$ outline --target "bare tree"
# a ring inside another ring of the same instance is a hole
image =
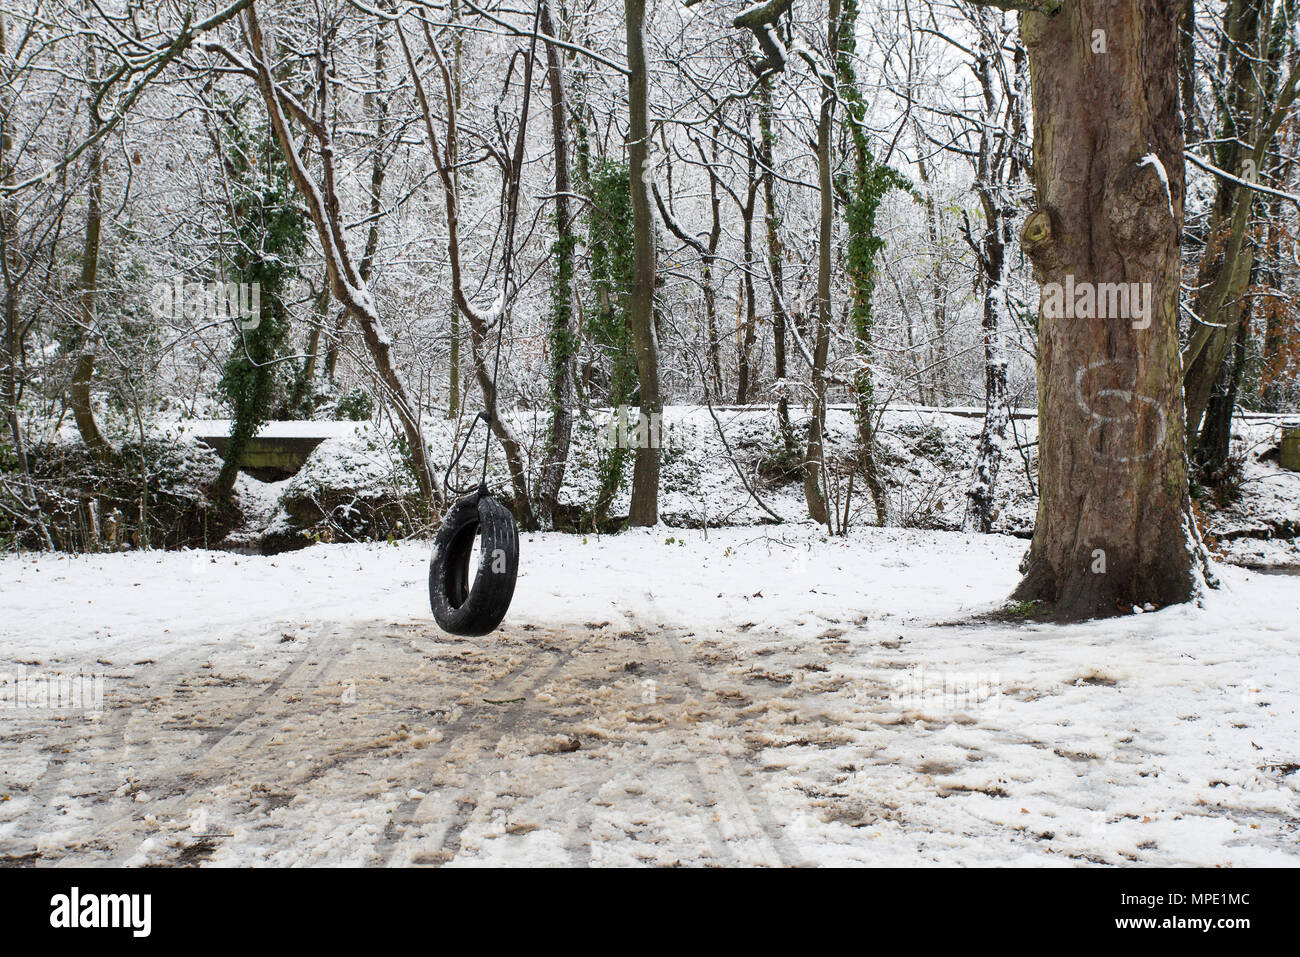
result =
[[[978,85],[979,105],[973,115],[963,115],[965,140],[973,139],[974,188],[983,214],[983,227],[977,238],[968,219],[962,231],[976,259],[981,300],[981,322],[984,358],[985,413],[967,497],[963,529],[988,533],[993,527],[995,496],[1009,421],[1008,361],[1002,339],[1009,324],[1008,251],[1013,247],[1018,185],[1026,169],[1024,99],[1027,94],[1027,58],[1022,44],[1006,34],[1000,14],[995,16],[979,6],[965,11],[978,39],[974,49],[955,44],[968,55],[968,64]],[[1010,46],[1010,58],[1002,53]]]
[[[1222,469],[1228,454],[1228,438],[1250,321],[1252,296],[1248,293],[1260,256],[1252,239],[1257,179],[1269,170],[1273,141],[1290,113],[1300,90],[1300,59],[1295,57],[1294,14],[1285,17],[1286,4],[1275,24],[1272,0],[1233,0],[1224,7],[1222,33],[1225,91],[1221,98],[1219,135],[1212,167],[1228,175],[1220,175],[1204,253],[1197,276],[1193,328],[1183,356],[1188,438],[1195,461],[1210,475]],[[1284,59],[1289,47],[1292,55],[1289,72]]]
[[[254,76],[268,115],[275,140],[315,226],[334,295],[361,330],[363,340],[385,391],[385,396],[404,432],[420,492],[430,505],[439,499],[420,423],[420,413],[410,399],[392,356],[392,341],[382,323],[373,296],[350,251],[335,178],[333,137],[330,126],[327,36],[322,35],[313,58],[319,86],[317,115],[313,115],[276,81],[268,65],[260,22],[254,5],[250,4],[242,15],[249,56],[248,69]],[[286,110],[314,139],[320,160],[321,178],[319,182],[312,176],[292,133]]]
[[[462,267],[459,227],[459,195],[451,161],[457,152],[458,134],[452,73],[427,21],[421,21],[426,43],[442,77],[447,111],[443,149],[435,130],[432,111],[399,19],[397,29],[422,116],[430,150],[442,184],[446,211],[448,256],[452,275],[452,291],[457,306],[470,325],[471,358],[476,377],[488,408],[485,413],[492,431],[501,443],[511,477],[517,518],[525,528],[534,524],[521,443],[508,423],[497,411],[496,367],[489,369],[487,361],[487,342],[490,328],[505,322],[511,294],[508,260],[513,256],[513,224],[517,215],[520,181],[517,174],[522,166],[525,124],[521,122],[513,157],[508,163],[501,196],[503,218],[506,224],[501,288],[493,304],[487,310],[476,307],[467,295]],[[525,103],[531,88],[532,60],[530,56],[525,67],[524,91]]]

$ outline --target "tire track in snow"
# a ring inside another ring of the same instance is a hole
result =
[[[503,804],[529,815],[541,802],[545,829],[561,833],[570,864],[590,865],[597,844],[618,854],[626,845],[606,846],[592,831],[600,807],[612,808],[611,825],[631,835],[645,814],[598,800],[605,785],[629,778],[640,779],[638,768],[657,769],[661,779],[652,782],[652,802],[673,816],[673,794],[690,795],[688,817],[697,823],[715,862],[778,866],[802,859],[776,825],[761,792],[743,782],[731,759],[717,751],[744,751],[739,743],[719,748],[717,740],[698,740],[692,712],[714,710],[698,671],[673,630],[667,625],[640,627],[629,612],[628,623],[634,630],[634,644],[599,650],[581,669],[571,670],[574,658],[596,635],[573,645],[530,690],[508,719],[493,727],[492,741],[482,743],[469,781],[455,789],[454,806],[450,806],[448,791],[418,799],[424,811],[450,810],[441,834],[426,839],[435,850],[421,854],[445,864],[463,851],[464,833],[475,817]],[[535,765],[546,758],[535,753],[518,760],[496,754],[501,740],[521,726],[560,733],[584,720],[617,719],[618,706],[606,698],[586,699],[582,693],[588,683],[619,672],[661,676],[665,700],[681,698],[660,713],[666,721],[648,738],[621,741],[563,768],[566,797],[560,810],[549,808],[535,775],[551,771]],[[548,682],[556,682],[572,701],[589,703],[600,710],[576,721],[549,705],[534,705],[533,692]],[[690,835],[654,831],[649,844],[663,852],[665,838],[671,847]],[[506,774],[510,790],[507,800],[501,803],[497,785],[500,774]],[[665,755],[658,732],[672,735],[671,752]],[[695,862],[702,847],[684,850],[684,861]],[[634,662],[619,662],[631,651]]]
[[[537,689],[557,675],[577,651],[588,643],[589,637],[566,650],[562,650],[556,659],[522,691],[516,689],[519,679],[533,672],[544,652],[536,647],[515,670],[495,684],[489,693],[493,699],[523,698],[477,732],[471,729],[473,722],[487,714],[483,707],[466,708],[447,730],[437,748],[408,772],[406,785],[413,788],[417,783],[426,784],[433,765],[441,765],[456,745],[472,744],[480,754],[493,752],[504,736],[514,730],[530,707],[530,702]],[[420,808],[430,801],[431,795],[426,794],[416,797],[409,797],[395,808],[375,852],[386,865],[409,864],[411,860],[399,860],[400,855],[409,848],[408,833],[414,827]],[[456,812],[445,828],[435,853],[441,858],[459,851],[461,835],[477,805],[460,801]],[[469,788],[458,788],[466,797],[471,793]]]
[[[210,643],[186,645],[183,652],[169,655],[166,670],[154,674],[148,666],[132,677],[130,688],[138,686],[141,697],[118,707],[106,708],[108,718],[102,718],[90,741],[83,745],[78,737],[60,741],[62,752],[72,755],[77,751],[104,752],[115,751],[121,756],[116,760],[93,760],[89,766],[91,775],[121,773],[142,760],[131,753],[140,746],[128,739],[132,722],[140,718],[140,707],[160,698],[174,699],[185,678],[193,676],[221,645]],[[61,791],[68,790],[69,777],[86,762],[73,758],[61,758],[41,776],[33,790],[27,792],[33,801],[35,812],[47,814],[51,802]],[[105,818],[95,814],[90,821],[71,825],[68,832],[75,837],[88,829],[100,844],[106,831],[133,817],[137,808]],[[109,784],[94,786],[73,797],[97,796],[99,804],[105,802],[118,786],[131,782],[114,780]],[[271,680],[277,688],[309,651],[308,646]],[[137,784],[132,793],[156,790],[164,785],[156,774],[147,782]],[[75,734],[74,726],[47,722],[45,731],[61,730]],[[50,830],[48,821],[37,822],[38,844],[40,834]],[[143,761],[154,760],[161,755],[145,753]],[[260,696],[246,709],[246,713],[264,697]],[[97,746],[93,743],[96,739],[103,742]]]
[[[747,865],[789,866],[803,858],[778,826],[761,788],[747,785],[738,773],[728,748],[720,747],[695,762],[700,786],[724,812],[716,825],[724,846],[736,863]],[[669,654],[664,657],[677,672],[699,706],[706,706],[708,694],[698,668],[683,646],[682,640],[694,634],[683,628],[666,624],[670,619],[660,609],[652,593],[647,589],[643,596],[661,623],[656,631],[647,629],[647,633],[667,646]],[[755,766],[747,759],[743,764],[745,779],[754,780]],[[742,743],[736,742],[741,753],[749,753]]]
[[[175,820],[189,808],[201,805],[210,786],[222,780],[233,781],[239,769],[247,764],[244,756],[263,745],[272,733],[271,720],[284,713],[286,703],[278,699],[285,687],[299,687],[301,677],[312,678],[314,668],[317,679],[335,663],[344,640],[341,626],[330,624],[324,626],[258,694],[220,724],[207,730],[198,753],[181,759],[196,769],[179,777],[170,775],[164,780],[156,777],[136,790],[179,788],[179,792],[161,801],[150,801],[119,815],[100,828],[101,835],[119,829],[129,831],[114,845],[110,864],[121,866],[142,851],[144,842],[129,841],[138,814],[150,814],[160,819],[165,815]],[[134,846],[130,854],[123,850],[127,845]]]
[[[33,732],[12,739],[15,747],[38,734],[45,739],[45,748],[51,752],[45,769],[32,786],[21,793],[32,801],[34,813],[46,812],[55,798],[65,791],[75,798],[97,796],[103,801],[105,792],[111,793],[121,782],[114,779],[111,786],[95,785],[93,777],[118,773],[127,767],[128,744],[126,740],[127,728],[136,716],[134,705],[146,703],[145,697],[118,707],[108,707],[110,686],[105,689],[105,710],[97,719],[77,718],[65,723],[47,719],[31,719],[35,727]],[[208,656],[208,648],[188,649],[183,664],[191,669]],[[47,821],[37,821],[31,844],[38,848],[40,835],[50,830]],[[95,755],[116,751],[124,757],[119,761],[96,760]],[[87,768],[91,779],[74,784],[72,775]],[[2,846],[12,846],[15,852],[24,845],[11,838]],[[130,679],[138,680],[151,669],[143,665],[144,670]],[[81,721],[93,721],[88,733]],[[153,679],[144,679],[141,683],[148,689]],[[175,657],[167,663],[175,670]]]

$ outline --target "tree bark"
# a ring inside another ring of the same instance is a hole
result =
[[[450,307],[448,388],[449,392],[447,418],[454,420],[460,414],[461,364],[461,337],[460,309],[453,302]],[[461,106],[461,66],[463,50],[463,37],[460,30],[453,28],[452,53],[452,81],[454,110],[459,113]],[[454,189],[459,190],[459,168],[455,145],[449,147],[449,160],[452,171]],[[459,20],[460,12],[459,0],[451,0],[451,20],[453,24]]]
[[[821,482],[824,465],[826,398],[827,385],[825,372],[829,351],[830,328],[833,316],[831,299],[834,202],[832,175],[832,129],[836,91],[827,80],[823,79],[817,134],[817,160],[820,207],[819,226],[817,289],[815,311],[816,330],[811,371],[813,393],[807,443],[803,458],[803,485],[808,512],[813,521],[831,528],[830,515]],[[840,0],[829,0],[827,43],[832,61],[838,40],[841,5]]]
[[[576,247],[570,204],[571,183],[568,152],[567,119],[563,64],[560,50],[554,43],[546,42],[555,172],[555,215],[557,232],[552,300],[552,321],[549,346],[551,350],[551,420],[538,496],[538,515],[543,528],[552,528],[565,472],[572,435],[574,392],[573,362],[575,335],[572,326],[577,311],[573,275]],[[556,36],[549,0],[543,0],[540,17],[541,32],[548,37]]]
[[[1182,7],[1179,24],[1179,58],[1181,89],[1181,104],[1184,115],[1184,132],[1185,142],[1191,142],[1195,139],[1197,118],[1195,97],[1196,89],[1195,0],[1180,0]]]
[[[1040,309],[1040,499],[1035,530],[1015,598],[1050,602],[1062,621],[1114,615],[1148,603],[1160,606],[1191,600],[1199,588],[1198,544],[1190,515],[1177,332],[1181,227],[1184,201],[1183,134],[1179,107],[1178,6],[1155,0],[1067,0],[1055,14],[1024,12],[1020,25],[1030,59],[1035,130],[1033,174],[1038,207],[1024,225],[1020,239],[1042,284],[1150,283],[1149,327],[1125,317],[1065,318],[1048,308]],[[1095,29],[1105,30],[1107,53],[1094,53],[1087,40]]]
[[[993,506],[1009,421],[1007,363],[1002,341],[1002,328],[1007,312],[1005,280],[1007,250],[1012,240],[1011,218],[1015,209],[1010,190],[1020,178],[1021,168],[1016,143],[1023,135],[1024,119],[1020,102],[1021,85],[1027,67],[1023,46],[1018,45],[1014,53],[1014,81],[1001,80],[1001,98],[995,88],[992,62],[1002,56],[1002,41],[994,32],[984,9],[975,10],[980,37],[978,54],[973,67],[981,87],[983,108],[979,118],[979,145],[974,186],[984,214],[984,231],[978,243],[966,232],[978,262],[982,309],[986,407],[963,522],[963,530],[991,533],[995,515]]]
[[[793,447],[793,434],[790,421],[788,399],[784,382],[787,375],[786,334],[787,317],[784,306],[783,259],[779,231],[782,217],[775,193],[774,148],[776,139],[772,121],[771,78],[764,78],[758,86],[760,139],[758,153],[762,174],[767,265],[772,289],[773,348],[774,376],[777,382],[777,407],[778,421],[783,440],[789,449]]]
[[[657,333],[654,314],[655,274],[655,241],[650,191],[648,106],[648,74],[645,51],[646,0],[625,0],[625,8],[629,77],[629,175],[633,210],[634,260],[630,308],[630,321],[635,344],[640,392],[640,413],[644,420],[661,411]],[[657,524],[660,463],[660,450],[655,443],[645,442],[636,449],[629,520],[631,526],[651,526]]]
[[[111,448],[98,426],[93,409],[91,390],[96,361],[94,349],[98,331],[96,292],[102,221],[102,192],[103,170],[102,141],[96,140],[87,152],[90,177],[87,189],[87,209],[81,273],[78,292],[78,317],[80,326],[76,336],[76,353],[67,397],[76,425],[85,445],[95,455],[101,457]],[[99,86],[95,53],[92,45],[87,52],[87,71],[90,82],[90,95],[95,96]],[[94,138],[100,124],[93,109],[90,113],[88,136]]]

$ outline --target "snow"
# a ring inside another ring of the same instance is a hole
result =
[[[763,23],[760,28],[767,41],[760,44],[769,57],[767,69],[780,71],[784,69],[788,61],[788,52],[782,40],[773,23]]]
[[[1153,152],[1143,156],[1137,163],[1138,168],[1150,165],[1155,169],[1166,194],[1168,208],[1171,218],[1176,221],[1172,204],[1172,195],[1167,171],[1158,155]]]
[[[3,709],[0,718],[0,859],[38,854],[40,863],[377,864],[991,864],[1296,865],[1300,592],[1292,578],[1225,567],[1204,605],[1153,609],[1135,617],[1067,626],[984,619],[1014,586],[1024,541],[954,532],[867,528],[831,540],[807,524],[700,530],[662,527],[610,536],[523,535],[520,582],[504,628],[480,640],[442,635],[428,615],[424,544],[333,545],[267,558],[211,551],[0,558],[0,671],[102,672],[105,710],[99,715]]]
[[[1282,428],[1279,419],[1261,417],[1245,422],[1234,422],[1231,453],[1242,457],[1241,496],[1237,501],[1218,507],[1209,501],[1202,504],[1210,520],[1203,531],[1212,551],[1221,559],[1249,567],[1295,570],[1300,567],[1300,546],[1295,537],[1300,530],[1300,473],[1281,468],[1276,459]]]
[[[351,421],[295,420],[291,421],[272,421],[265,424],[257,433],[259,438],[317,438],[350,439],[355,438],[366,429],[367,424]],[[195,420],[179,420],[163,427],[160,431],[186,435],[209,437],[230,435],[232,421],[223,419]]]

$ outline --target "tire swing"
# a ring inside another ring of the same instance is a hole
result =
[[[496,401],[496,383],[502,335],[499,327],[489,410],[477,413],[460,448],[449,463],[442,486],[453,494],[463,494],[464,490],[451,488],[450,475],[462,457],[480,419],[488,424],[479,487],[457,501],[445,517],[435,537],[429,572],[430,608],[439,627],[450,634],[468,637],[485,635],[496,629],[504,618],[513,597],[518,571],[519,541],[516,523],[511,511],[493,496],[486,483],[491,439],[491,429]],[[479,546],[478,559],[471,576],[471,560],[476,542]]]
[[[518,566],[518,534],[513,515],[482,485],[477,491],[457,501],[444,520],[436,536],[429,572],[429,589],[432,612],[439,627],[450,634],[469,637],[485,635],[498,627],[508,610],[515,588]],[[476,540],[481,540],[476,573],[471,579],[470,562]]]
[[[536,50],[537,24],[542,5],[538,4],[526,65],[512,186],[507,212],[503,252],[503,294],[497,317],[497,340],[487,409],[477,414],[460,447],[449,463],[442,485],[449,493],[463,495],[465,490],[452,488],[449,480],[480,420],[488,424],[479,487],[453,504],[436,535],[429,570],[430,608],[439,627],[450,634],[468,637],[484,636],[498,627],[506,615],[514,593],[518,571],[519,543],[516,521],[510,511],[493,496],[487,485],[487,472],[497,400],[497,386],[504,329],[509,313],[514,235],[518,212],[519,179],[530,101],[532,73]],[[476,541],[480,547],[472,579],[470,566]]]

